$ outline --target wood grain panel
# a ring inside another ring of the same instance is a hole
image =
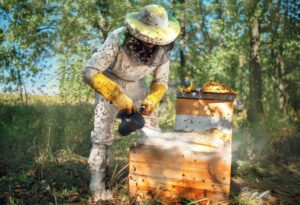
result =
[[[223,205],[228,204],[228,195],[220,192],[216,192],[205,190],[200,189],[195,189],[184,187],[176,186],[172,186],[172,188],[168,190],[165,186],[161,185],[154,188],[145,186],[141,187],[132,184],[129,188],[130,192],[129,193],[132,199],[138,201],[155,200],[159,200],[163,202],[163,204],[181,204],[182,198],[187,199],[191,201],[198,201],[197,205],[198,204],[205,204],[218,203],[219,205]]]
[[[192,152],[184,154],[179,150],[175,149],[169,150],[161,149],[156,146],[152,146],[146,145],[148,146],[136,147],[132,147],[131,149],[129,158],[130,162],[135,162],[154,163],[161,164],[164,166],[170,167],[176,169],[181,169],[182,167],[197,168],[197,169],[204,168],[214,169],[215,168],[221,170],[230,170],[231,164],[231,154],[230,150],[224,151],[220,150],[220,152],[214,152],[196,153]]]
[[[181,180],[173,179],[165,177],[152,177],[129,174],[129,186],[135,186],[142,187],[144,186],[149,187],[156,188],[159,186],[163,187],[164,189],[171,190],[175,188],[173,187],[182,187],[196,189],[212,191],[216,192],[220,192],[228,194],[230,191],[230,185],[228,184],[224,184],[212,183],[195,180],[191,180],[183,179]]]
[[[233,103],[231,102],[226,101],[210,100],[192,99],[184,98],[177,98],[176,107],[176,114],[186,115],[201,116],[206,116],[225,117],[229,119],[233,118],[232,117],[233,111]]]
[[[174,179],[179,180],[193,180],[203,182],[215,183],[226,184],[230,184],[230,171],[229,167],[221,169],[219,167],[215,168],[204,168],[204,169],[185,167],[181,167],[177,166],[176,168],[167,166],[163,164],[150,163],[130,162],[130,169],[129,167],[130,174],[137,175],[152,177],[156,177],[157,178],[162,177]]]

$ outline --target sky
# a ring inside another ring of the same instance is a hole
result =
[[[28,94],[41,95],[56,95],[59,93],[58,84],[59,86],[58,61],[58,56],[53,56],[43,60],[39,66],[43,66],[42,65],[43,62],[47,62],[46,66],[49,68],[47,70],[43,70],[40,74],[35,77],[31,78],[26,78],[25,80],[26,90]],[[1,9],[0,10],[0,29],[4,31],[7,31],[9,22],[8,18],[11,18],[10,14],[7,13]],[[1,94],[4,90],[4,85],[0,83],[0,92]],[[6,19],[5,17],[6,14]]]
[[[59,91],[58,87],[59,83],[58,64],[58,58],[59,57],[55,56],[53,57],[49,57],[48,62],[49,69],[46,70],[41,73],[41,76],[39,76],[33,79],[26,79],[25,82],[27,88],[27,92],[31,94],[44,95],[51,95],[51,96],[60,94],[59,93]]]

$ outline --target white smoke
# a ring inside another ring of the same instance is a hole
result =
[[[194,132],[175,132],[163,133],[159,131],[146,127],[141,130],[143,137],[140,142],[145,145],[152,145],[157,147],[162,150],[166,150],[179,152],[180,154],[192,156],[197,156],[198,160],[204,160],[208,161],[212,158],[217,158],[215,157],[222,158],[227,164],[231,163],[231,151],[230,147],[224,146],[224,141],[220,138],[214,138],[210,136],[212,135],[208,133]]]

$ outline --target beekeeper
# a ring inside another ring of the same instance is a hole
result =
[[[129,114],[137,111],[141,105],[145,108],[142,112],[146,122],[145,126],[159,130],[159,122],[153,111],[161,100],[167,88],[170,53],[174,43],[180,32],[180,26],[177,20],[170,16],[162,6],[152,4],[144,7],[144,11],[138,12],[128,13],[125,20],[125,26],[117,29],[112,32],[97,52],[93,54],[91,58],[85,65],[82,73],[84,81],[90,85],[96,92],[96,104],[95,111],[94,128],[91,134],[91,139],[93,144],[88,161],[90,166],[91,176],[90,187],[92,194],[92,199],[95,203],[100,200],[108,200],[112,198],[112,194],[107,188],[105,184],[105,171],[107,164],[107,155],[108,147],[112,144],[113,138],[112,130],[117,113],[121,110],[125,110]],[[153,74],[153,80],[149,91],[146,85],[144,78],[147,74]]]

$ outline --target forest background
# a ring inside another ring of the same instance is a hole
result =
[[[76,1],[66,0],[1,0],[0,5],[0,90],[0,204],[82,203],[87,201],[89,196],[88,184],[89,176],[87,158],[91,144],[89,138],[93,120],[93,108],[94,92],[81,80],[81,72],[83,64],[104,41],[111,31],[123,25],[126,13],[141,10],[145,4],[156,3],[163,6],[180,21],[182,30],[172,54],[169,79],[170,89],[165,101],[159,108],[161,125],[164,130],[173,130],[175,119],[176,88],[192,81],[199,87],[209,81],[221,81],[238,91],[234,122],[233,174],[231,202],[238,204],[262,204],[268,201],[277,204],[300,204],[300,133],[300,9],[300,3],[295,0],[246,0],[242,1],[228,0],[170,0],[156,1],[80,0]],[[130,145],[138,136],[133,135],[127,138],[117,137],[111,151],[112,161],[110,186],[115,190],[115,204],[128,203],[127,179],[127,156]]]

